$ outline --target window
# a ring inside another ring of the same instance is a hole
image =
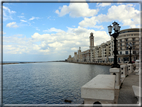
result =
[[[133,41],[135,41],[135,38],[132,38]]]
[[[133,51],[133,54],[136,54],[136,51]]]
[[[135,45],[135,42],[133,42],[133,45]]]
[[[125,54],[128,54],[128,51],[125,51]]]
[[[128,41],[128,39],[124,39],[127,41]]]
[[[120,39],[120,42],[122,42],[122,39]]]
[[[120,52],[120,56],[122,54],[121,50]]]

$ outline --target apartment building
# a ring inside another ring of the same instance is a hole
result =
[[[129,56],[130,52],[127,46],[130,42],[132,45],[132,49],[131,53],[132,57],[132,61],[136,61],[134,60],[139,59],[139,47],[140,41],[139,42],[140,38],[139,34],[140,36],[139,29],[137,28],[132,28],[134,29],[129,29],[121,30],[119,36],[117,37],[118,43],[117,42],[118,48],[118,59],[120,62],[123,61],[129,61]]]

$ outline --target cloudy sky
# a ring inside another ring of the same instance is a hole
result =
[[[121,30],[129,28],[140,28],[140,7],[139,3],[3,3],[3,60],[6,61],[45,61],[62,60],[67,59],[69,55],[73,55],[81,46],[81,51],[85,51],[85,50],[89,49],[89,36],[92,31],[94,35],[94,44],[95,46],[107,41],[111,39],[108,33],[107,26],[111,24],[115,21],[119,23],[121,27]]]

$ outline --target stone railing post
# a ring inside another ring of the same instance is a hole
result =
[[[128,68],[128,75],[129,75],[134,71],[133,67],[133,64],[127,64]]]
[[[136,66],[134,73],[137,75],[139,75],[140,74],[139,69],[139,62],[135,62],[135,66]]]
[[[125,63],[124,65],[120,65],[121,75],[121,84],[123,82],[125,78],[128,74],[127,69],[127,65]]]
[[[110,74],[112,75],[116,75],[115,80],[115,89],[120,89],[121,81],[121,72],[120,68],[110,68]]]
[[[124,77],[124,79],[127,75],[127,65],[125,63],[124,65],[120,65],[121,71],[121,77]]]

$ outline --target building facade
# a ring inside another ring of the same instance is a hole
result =
[[[139,46],[140,40],[139,42],[140,38],[139,33],[139,29],[133,28],[134,29],[129,29],[121,30],[119,35],[117,39],[118,41],[117,46],[118,44],[118,54],[119,52],[118,56],[118,60],[121,62],[122,61],[129,61],[129,56],[130,52],[127,46],[130,42],[132,45],[132,49],[131,53],[132,57],[132,61],[136,61],[134,60],[139,59]]]
[[[107,41],[106,42],[96,46],[94,46],[94,38],[93,33],[90,33],[90,38],[89,36],[90,41],[90,45],[88,50],[81,52],[81,48],[79,48],[78,52],[79,53],[75,52],[73,57],[72,58],[70,54],[68,60],[68,61],[81,62],[113,62],[114,58],[113,52],[114,48],[114,44],[113,37],[111,37],[111,40]],[[129,61],[129,56],[130,52],[127,46],[130,42],[132,45],[132,49],[131,53],[132,57],[132,61],[139,59],[139,47],[140,39],[139,32],[140,32],[138,28],[133,28],[129,29],[121,30],[119,36],[117,38],[117,48],[118,52],[117,59],[118,57],[118,62],[122,62]]]

